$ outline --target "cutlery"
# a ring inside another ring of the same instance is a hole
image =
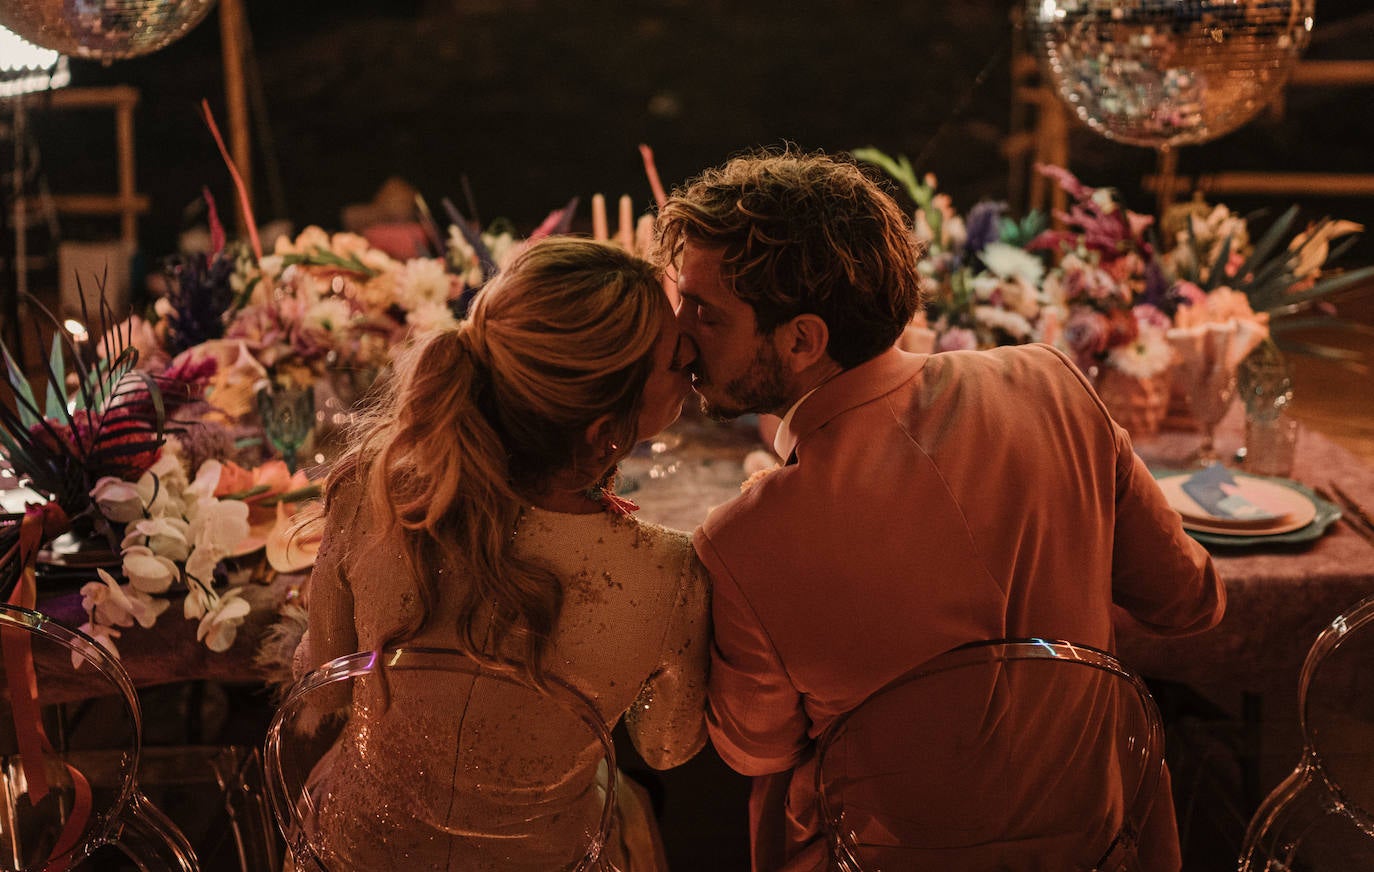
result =
[[[1329,486],[1331,494],[1318,490],[1319,494],[1336,504],[1343,510],[1342,517],[1346,522],[1348,526],[1372,544],[1374,544],[1374,521],[1359,503],[1352,498],[1335,483],[1330,481]]]

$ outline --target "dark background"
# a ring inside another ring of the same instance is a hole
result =
[[[255,119],[255,193],[260,223],[278,217],[338,230],[343,206],[368,200],[390,174],[407,178],[435,207],[445,195],[463,204],[465,175],[481,221],[503,215],[527,232],[550,210],[579,195],[584,230],[591,193],[630,194],[640,210],[651,200],[636,144],[650,143],[669,186],[743,148],[785,141],[835,152],[866,145],[919,157],[964,212],[981,197],[1006,197],[1009,171],[1000,148],[1010,117],[1010,1],[900,2],[853,0],[748,3],[719,0],[582,0],[245,0],[263,114]],[[233,201],[229,177],[196,110],[204,96],[226,127],[218,13],[214,11],[192,34],[155,55],[108,65],[73,61],[73,85],[130,84],[141,90],[137,113],[138,187],[152,202],[140,225],[143,252],[153,257],[173,251],[184,208],[208,185],[224,209]],[[1182,174],[1231,169],[1374,172],[1374,89],[1291,89],[1282,119],[1265,116],[1217,142],[1181,151]],[[50,187],[58,193],[114,189],[113,126],[108,113],[37,110],[34,125]],[[1074,134],[1071,167],[1090,183],[1119,187],[1138,211],[1151,212],[1155,200],[1136,183],[1155,166],[1151,151],[1109,142],[1084,129]],[[1363,0],[1319,0],[1310,58],[1374,57],[1374,22]],[[1302,201],[1309,212],[1374,221],[1369,201]],[[63,235],[69,237],[114,236],[118,222],[64,218]],[[1366,239],[1345,263],[1374,263],[1374,246]],[[1245,211],[1271,202],[1235,197],[1228,204]]]

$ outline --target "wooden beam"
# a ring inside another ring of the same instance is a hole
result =
[[[229,132],[229,150],[245,187],[250,205],[254,201],[249,112],[244,70],[244,20],[242,0],[220,0],[219,7],[222,48],[222,58]],[[247,220],[240,207],[238,218],[238,227],[241,234],[246,233]]]
[[[1294,68],[1289,80],[1289,85],[1299,86],[1342,87],[1374,86],[1374,60],[1334,60],[1332,61],[1300,61]]]
[[[122,107],[134,108],[140,100],[139,90],[131,86],[117,85],[118,86],[66,88],[48,92],[40,98],[39,105],[65,109],[106,109]]]
[[[1299,172],[1242,172],[1238,171],[1199,175],[1196,179],[1177,177],[1174,190],[1195,190],[1209,194],[1230,195],[1234,194],[1374,197],[1374,174],[1307,173]],[[1148,190],[1157,190],[1161,183],[1159,175],[1146,175],[1141,184]]]
[[[127,213],[144,214],[149,210],[149,198],[143,194],[135,194],[126,198],[119,195],[85,194],[53,194],[51,198],[54,208],[61,213],[84,215],[119,215]]]

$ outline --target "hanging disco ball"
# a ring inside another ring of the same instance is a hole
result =
[[[1125,143],[1155,147],[1186,145],[1210,140],[1239,128],[1263,108],[1285,81],[1295,61],[1308,44],[1316,0],[1027,0],[1025,19],[1032,43],[1051,86],[1086,125],[1108,138]]]
[[[104,61],[127,59],[157,51],[186,34],[204,18],[215,0],[0,0],[0,23],[35,45],[75,57]]]

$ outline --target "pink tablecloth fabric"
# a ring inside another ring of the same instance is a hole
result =
[[[1146,635],[1125,624],[1118,627],[1118,653],[1123,661],[1144,675],[1187,683],[1229,708],[1242,692],[1295,699],[1301,665],[1316,635],[1342,612],[1374,592],[1374,545],[1357,535],[1344,521],[1337,521],[1320,539],[1308,543],[1244,549],[1210,548],[1226,587],[1228,599],[1226,615],[1216,628],[1192,637],[1165,640]],[[1374,471],[1346,450],[1314,431],[1301,430],[1292,479],[1327,491],[1332,481],[1367,508],[1374,511]],[[1188,433],[1165,431],[1156,437],[1138,442],[1135,450],[1152,465],[1185,466],[1198,438]],[[1221,425],[1217,449],[1228,458],[1240,444],[1243,420],[1238,406]]]

